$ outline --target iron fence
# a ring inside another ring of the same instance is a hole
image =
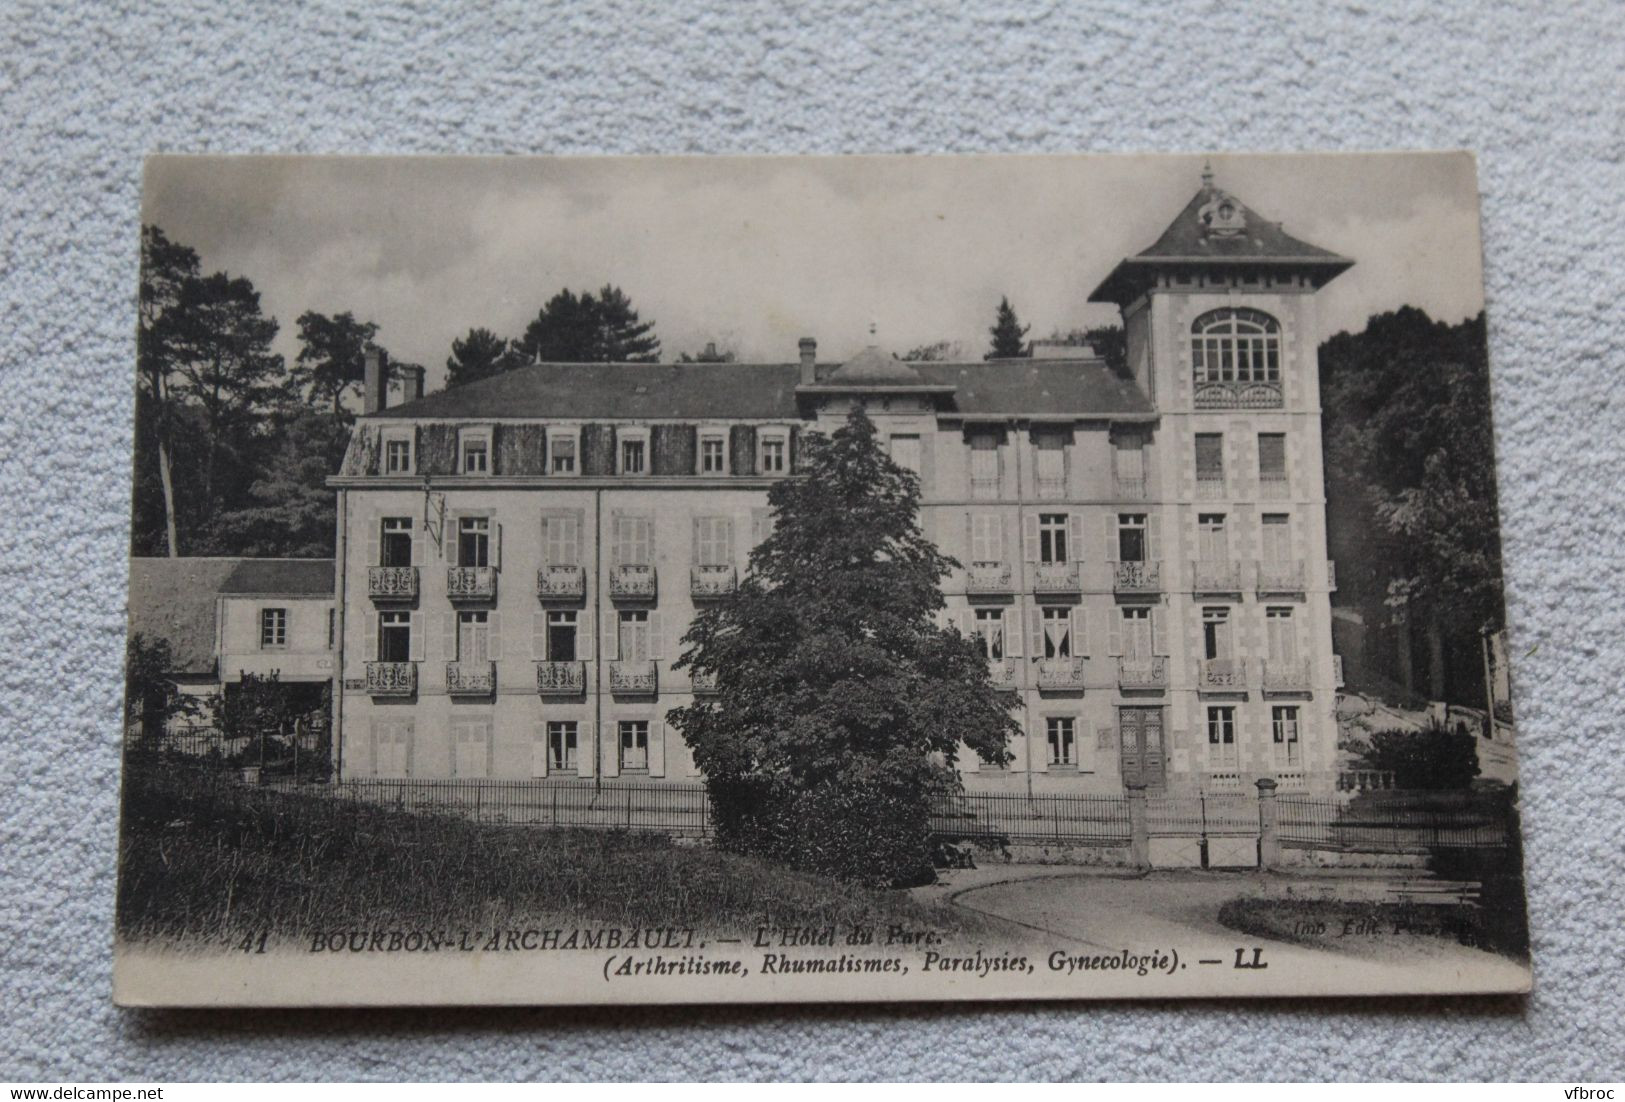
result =
[[[1237,794],[1201,794],[1191,797],[1147,797],[1147,834],[1167,836],[1181,836],[1258,835],[1260,831],[1259,801],[1254,797]]]
[[[943,797],[932,806],[931,827],[938,835],[960,839],[994,839],[1015,843],[1057,843],[1087,845],[1128,845],[1132,836],[1128,801],[1123,797],[977,793]]]
[[[692,783],[654,784],[568,780],[521,781],[368,779],[343,781],[328,787],[331,796],[422,814],[452,815],[484,823],[555,827],[580,827],[648,831],[687,836],[706,836],[714,824],[704,785]]]
[[[1283,795],[1277,802],[1277,833],[1283,846],[1365,852],[1417,853],[1440,848],[1493,848],[1508,845],[1510,808],[1504,799],[1472,793],[1416,793],[1382,792],[1346,800]]]

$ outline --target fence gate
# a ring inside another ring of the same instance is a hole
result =
[[[1153,868],[1250,868],[1259,865],[1259,816],[1257,799],[1244,795],[1198,793],[1195,797],[1152,797],[1147,800],[1148,857]]]

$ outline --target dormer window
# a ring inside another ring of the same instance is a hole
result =
[[[383,439],[383,472],[387,475],[413,474],[413,435],[408,432],[386,432]]]
[[[547,472],[552,475],[574,475],[578,473],[578,464],[577,460],[578,442],[576,433],[572,430],[553,429],[548,431],[546,439],[548,452]]]
[[[624,476],[643,475],[649,473],[649,446],[648,429],[618,429],[617,473]]]
[[[758,430],[758,473],[766,475],[786,474],[788,463],[788,431],[781,428],[764,428]]]
[[[460,458],[458,472],[468,475],[485,475],[491,473],[491,440],[489,430],[465,430],[459,437]]]
[[[727,469],[727,435],[721,431],[702,431],[699,438],[699,473],[703,475],[724,475]]]

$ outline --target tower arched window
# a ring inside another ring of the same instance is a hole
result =
[[[1200,315],[1192,325],[1192,360],[1195,383],[1242,383],[1255,382],[1280,383],[1280,326],[1274,317],[1260,311],[1243,308],[1222,308]]]

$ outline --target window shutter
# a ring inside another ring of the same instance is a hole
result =
[[[488,615],[488,631],[487,656],[491,662],[501,661],[503,657],[503,642],[501,616],[500,611],[491,611]]]
[[[424,633],[423,616],[421,612],[411,612],[409,626],[410,637],[409,644],[410,661],[422,662],[424,658]]]
[[[379,565],[381,561],[380,542],[380,534],[381,520],[375,513],[368,517],[368,534],[366,544],[366,565],[371,566]]]
[[[1044,641],[1044,619],[1042,610],[1037,608],[1028,611],[1027,617],[1028,637],[1028,650],[1031,657],[1037,659],[1043,657],[1045,652]]]
[[[1161,519],[1159,515],[1151,514],[1147,519],[1146,540],[1147,552],[1146,556],[1147,561],[1154,562],[1159,561],[1161,557]]]
[[[1165,610],[1161,608],[1153,608],[1150,612],[1152,635],[1152,650],[1154,655],[1165,656],[1169,654],[1168,642],[1166,637]]]
[[[1094,741],[1087,738],[1086,718],[1080,715],[1074,718],[1074,737],[1073,756],[1080,772],[1096,772]]]
[[[701,565],[701,556],[702,530],[705,518],[697,517],[692,519],[691,532],[691,565]]]
[[[1123,617],[1121,610],[1115,609],[1109,619],[1108,655],[1116,657],[1123,655],[1123,637],[1122,633]]]
[[[582,777],[591,777],[595,775],[595,757],[598,752],[594,735],[594,725],[592,721],[584,721],[578,724],[577,733],[577,774]]]
[[[994,515],[990,519],[993,526],[995,537],[993,543],[995,552],[993,561],[1000,562],[1009,562],[1011,557],[1008,545],[1008,537],[1006,519],[1003,515]]]
[[[1087,610],[1081,606],[1075,606],[1070,612],[1070,640],[1073,657],[1087,657],[1089,653],[1088,632],[1088,621]]]
[[[1023,560],[1028,563],[1037,563],[1039,556],[1039,517],[1035,514],[1028,514],[1023,519]]]
[[[920,445],[921,449],[921,463],[919,475],[921,498],[929,496],[932,490],[934,474],[934,465],[935,437],[933,433],[927,432],[921,435]]]
[[[958,611],[958,615],[960,630],[962,634],[969,638],[973,636],[975,631],[975,613],[973,609],[966,608]]]
[[[538,610],[532,613],[532,659],[539,662],[547,660],[546,646],[547,612]]]
[[[531,765],[531,776],[537,778],[545,778],[548,774],[548,757],[549,749],[546,721],[538,723],[532,742]]]
[[[1117,561],[1119,553],[1117,529],[1117,518],[1112,514],[1108,513],[1103,518],[1105,555],[1105,559],[1108,563]]]
[[[577,615],[577,634],[576,647],[578,660],[591,660],[594,656],[592,651],[593,641],[594,613],[588,610]]]
[[[626,524],[625,519],[618,515],[612,514],[610,530],[611,535],[610,562],[612,569],[618,569],[622,564]]]
[[[456,661],[458,654],[457,625],[457,614],[453,612],[443,612],[439,614],[441,633],[441,652],[440,657],[447,662]]]
[[[1024,657],[1022,644],[1025,633],[1023,626],[1026,610],[1017,607],[1007,610],[1004,621],[1004,652],[1007,658],[1020,658]]]
[[[1027,735],[1024,728],[1008,740],[1007,748],[1013,755],[1008,767],[1013,772],[1026,772],[1030,769],[1029,760],[1029,752]]]
[[[408,721],[397,728],[397,739],[405,743],[404,762],[404,775],[409,777],[414,775],[415,741],[415,727]]]
[[[749,513],[742,513],[727,519],[726,563],[734,565],[738,570],[743,568],[742,558],[748,558],[748,548],[741,556],[742,533],[748,531]]]
[[[610,611],[603,614],[602,629],[602,642],[603,658],[607,661],[618,661],[618,618],[616,612]]]
[[[494,568],[500,569],[501,563],[502,531],[502,524],[493,522],[491,526],[490,565]]]
[[[1032,741],[1029,745],[1029,769],[1034,772],[1047,772],[1048,756],[1047,730],[1045,717],[1036,714],[1028,716],[1028,720],[1035,729],[1029,737]]]
[[[664,617],[661,611],[655,610],[649,613],[648,628],[649,644],[649,658],[654,659],[662,659],[666,657],[665,648],[665,641],[663,632],[664,624]]]
[[[618,777],[620,773],[620,739],[618,725],[613,721],[604,723],[605,735],[603,742],[603,757],[600,763],[603,777],[608,778]]]
[[[459,566],[458,556],[459,546],[458,532],[459,530],[458,515],[454,513],[446,513],[442,519],[442,546],[444,559],[449,568]]]
[[[364,638],[362,642],[361,650],[364,661],[378,661],[378,644],[379,640],[378,621],[378,614],[370,610],[364,613],[363,626]]]
[[[659,719],[650,720],[648,738],[648,769],[650,777],[664,777],[666,772],[664,737],[664,725]]]
[[[963,553],[961,557],[964,563],[968,565],[974,558],[973,550],[974,546],[974,525],[973,514],[967,510],[965,517]]]
[[[542,553],[542,561],[544,565],[552,565],[552,557],[549,553],[549,530],[550,522],[548,517],[544,515],[540,520],[540,546]]]
[[[415,567],[423,565],[422,531],[414,522],[412,530],[410,549],[410,564]]]
[[[1084,557],[1084,544],[1085,540],[1084,527],[1084,514],[1080,512],[1072,512],[1069,519],[1069,540],[1071,556],[1074,561],[1082,561]]]

